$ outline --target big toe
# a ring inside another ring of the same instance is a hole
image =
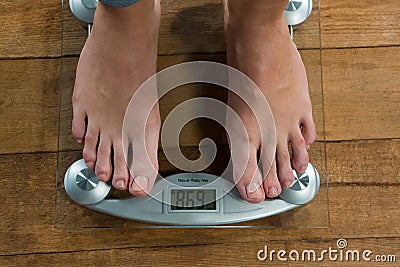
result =
[[[147,125],[146,135],[138,138],[134,138],[132,144],[132,160],[130,169],[131,171],[131,176],[129,186],[129,190],[132,195],[137,196],[144,196],[148,194],[152,188],[157,177],[158,173],[158,146],[159,124],[151,124],[151,123]]]
[[[250,149],[250,158],[246,167],[242,175],[235,173],[235,161],[234,164],[234,179],[238,190],[243,199],[251,203],[258,203],[265,200],[265,193],[262,184],[263,183],[260,169],[258,168],[257,159],[257,150],[253,148],[254,149]]]
[[[134,177],[131,177],[131,182],[129,186],[129,190],[132,195],[137,196],[144,196],[148,194],[152,187],[155,179],[151,179],[150,177],[143,175],[138,175]]]
[[[151,190],[157,177],[158,169],[158,165],[152,164],[153,166],[149,166],[146,168],[142,168],[140,165],[140,158],[133,163],[135,167],[139,167],[135,170],[133,176],[131,172],[129,187],[129,192],[134,196],[144,196],[150,193]]]

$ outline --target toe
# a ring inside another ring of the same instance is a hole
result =
[[[309,155],[308,155],[306,142],[300,131],[300,129],[294,129],[295,133],[290,137],[290,141],[292,148],[293,157],[292,158],[292,165],[294,169],[298,172],[303,172],[306,170],[308,163],[309,159]]]
[[[142,175],[136,175],[133,177],[131,177],[129,187],[129,192],[134,196],[140,197],[142,196],[146,196],[149,192],[153,186],[152,181],[154,184],[154,180],[150,179],[148,176]]]
[[[302,134],[306,143],[306,147],[308,150],[311,145],[316,139],[316,130],[314,122],[311,116],[310,118],[308,118],[302,122]]]
[[[72,134],[76,141],[80,144],[82,144],[83,143],[86,129],[86,126],[85,121],[86,115],[84,112],[80,112],[74,111],[74,116],[72,122]]]
[[[92,169],[94,169],[96,161],[96,155],[99,132],[98,129],[89,125],[85,136],[85,143],[83,151],[83,157],[85,161],[87,166]]]
[[[144,196],[148,194],[152,188],[157,177],[158,173],[158,146],[159,124],[148,124],[146,127],[146,136],[139,137],[134,139],[132,145],[132,151],[133,149],[132,158],[131,177],[129,186],[129,190],[132,195],[137,196]]]
[[[251,203],[259,203],[265,199],[265,193],[262,184],[262,177],[261,172],[258,167],[257,160],[257,149],[252,146],[250,149],[250,157],[247,165],[245,170],[243,174],[239,179],[235,178],[235,173],[234,175],[236,186],[243,199]]]
[[[277,197],[281,192],[282,191],[281,186],[278,179],[276,165],[276,161],[274,160],[273,164],[270,169],[263,182],[265,192],[267,197],[272,198]]]
[[[275,155],[276,153],[274,149],[273,155],[271,155],[264,151],[260,156],[263,178],[263,185],[266,197],[272,198],[277,197],[281,192],[282,191],[280,183],[277,174],[277,169]]]
[[[114,141],[114,170],[112,182],[114,187],[119,190],[126,190],[128,185],[129,179],[129,173],[125,158],[123,153],[124,153],[122,146],[122,141],[118,140],[119,141]]]
[[[278,178],[282,187],[285,188],[289,188],[293,182],[294,180],[293,172],[291,166],[290,159],[290,155],[288,150],[287,141],[283,140],[277,144],[277,162],[278,174]]]
[[[100,181],[107,182],[110,178],[112,170],[111,163],[111,141],[109,137],[104,134],[100,134],[100,140],[97,152],[97,158],[96,162],[95,171],[96,175]]]

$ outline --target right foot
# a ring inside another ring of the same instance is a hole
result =
[[[160,118],[157,105],[152,111],[146,126],[146,137],[147,151],[153,166],[147,166],[143,155],[134,157],[136,162],[132,162],[135,172],[130,176],[123,150],[128,151],[126,143],[125,148],[122,141],[122,127],[125,111],[132,96],[142,83],[156,72],[157,44],[159,25],[160,9],[159,0],[143,0],[133,5],[125,8],[114,8],[103,4],[99,1],[95,16],[93,30],[82,51],[78,64],[73,97],[73,112],[72,133],[78,143],[84,144],[83,157],[88,167],[94,169],[99,180],[106,182],[112,178],[112,185],[119,190],[129,189],[131,195],[140,196],[146,195],[153,185],[156,178],[153,169],[158,170],[157,154],[160,123]],[[135,149],[135,139],[133,139],[131,148]]]
[[[244,200],[254,203],[262,202],[266,197],[273,198],[279,195],[284,188],[289,188],[294,180],[292,168],[301,173],[305,171],[309,162],[308,148],[315,140],[315,127],[312,116],[312,107],[308,90],[307,76],[304,65],[295,45],[290,38],[285,17],[283,12],[288,0],[230,0],[225,2],[226,11],[225,26],[227,41],[228,61],[229,65],[238,69],[249,76],[257,85],[268,101],[275,120],[276,130],[276,152],[275,159],[271,161],[267,154],[261,155],[259,167],[257,155],[261,146],[261,135],[258,124],[249,107],[234,94],[229,91],[228,98],[228,103],[238,114],[246,129],[250,146],[250,153],[246,162],[239,157],[246,154],[246,150],[237,149],[232,151],[232,157],[240,158],[236,162],[247,163],[247,167],[242,175],[233,174],[237,181],[236,185]],[[228,128],[236,124],[227,117]],[[288,148],[289,142],[293,151],[291,160]],[[251,108],[255,110],[259,108],[256,104],[250,103]]]

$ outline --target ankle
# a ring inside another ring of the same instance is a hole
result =
[[[115,20],[119,22],[125,22],[132,21],[139,18],[142,19],[150,16],[154,14],[158,14],[161,8],[159,0],[143,0],[126,7],[120,8],[114,7],[104,4],[100,1],[98,1],[98,5],[95,13],[99,16],[107,17],[107,18]]]
[[[283,10],[287,4],[287,0],[278,0],[280,1],[272,0],[231,0],[227,2],[228,18],[226,21],[229,25],[240,25],[242,28],[255,29],[261,28],[272,25],[279,25],[282,19],[283,15]]]
[[[133,29],[137,32],[141,30],[146,31],[153,28],[158,28],[161,13],[161,9],[159,0],[142,0],[135,4],[124,8],[116,8],[103,4],[99,0],[94,19],[94,28],[99,27],[107,27],[111,29],[109,30],[118,32],[125,31],[127,33]]]

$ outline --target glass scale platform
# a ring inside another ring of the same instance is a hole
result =
[[[63,11],[62,60],[59,129],[59,146],[56,181],[56,195],[55,228],[95,228],[130,227],[135,228],[192,227],[225,227],[239,228],[248,227],[317,228],[329,226],[328,190],[325,145],[322,88],[319,12],[319,3],[314,0],[312,11],[306,21],[297,27],[288,27],[302,56],[308,76],[310,94],[313,105],[313,113],[318,135],[317,140],[310,149],[310,161],[318,171],[320,185],[317,195],[307,204],[272,216],[236,223],[220,224],[216,219],[215,224],[206,223],[193,225],[189,223],[185,225],[184,218],[178,223],[151,223],[131,220],[99,212],[77,204],[68,196],[64,183],[64,177],[70,165],[82,158],[82,147],[76,143],[71,134],[72,108],[71,101],[75,77],[75,72],[80,52],[88,35],[88,25],[78,21],[71,11],[70,1],[63,0]],[[159,71],[179,63],[198,61],[207,61],[225,63],[225,50],[222,16],[223,6],[219,1],[206,0],[202,1],[169,1],[163,0],[162,5],[163,10],[160,32],[158,67]],[[219,177],[227,167],[230,157],[224,129],[215,122],[205,119],[196,119],[187,124],[183,129],[179,136],[180,149],[186,158],[194,160],[199,157],[198,145],[203,138],[212,138],[218,149],[216,157],[210,166],[201,171],[212,177]],[[227,91],[217,86],[203,83],[194,83],[178,87],[161,98],[160,103],[161,116],[164,121],[168,114],[179,104],[197,97],[209,97],[226,102]],[[159,154],[160,174],[165,177],[182,175],[182,171],[172,165],[165,155],[165,151],[172,148],[159,146]],[[129,193],[113,189],[106,199],[127,199],[131,197]],[[302,1],[289,1],[286,12],[294,12],[301,8]],[[291,23],[297,24],[298,20],[292,17]],[[170,212],[175,208],[166,206],[166,210]],[[88,3],[97,1],[82,1],[88,7]],[[179,2],[190,2],[190,5],[183,5]],[[87,178],[92,172],[85,170]],[[179,10],[175,13],[169,13],[168,10]],[[216,202],[211,202],[211,210]],[[179,6],[186,6],[186,8],[176,8]],[[303,177],[299,173],[298,178]]]

